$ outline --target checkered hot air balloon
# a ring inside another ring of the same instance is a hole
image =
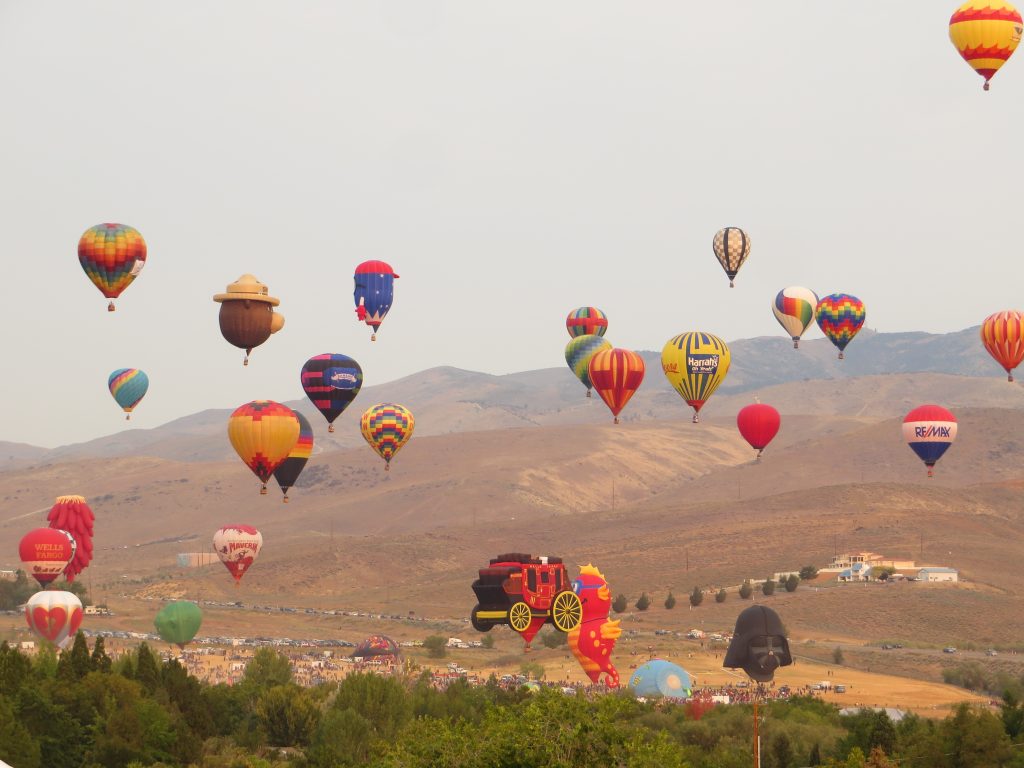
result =
[[[412,436],[415,421],[412,413],[402,405],[390,403],[380,403],[370,407],[364,412],[361,419],[361,430],[364,438],[374,451],[386,461],[385,469],[390,470],[390,461]]]
[[[267,494],[266,484],[276,468],[285,461],[299,439],[300,423],[295,413],[288,407],[270,400],[256,400],[241,406],[233,412],[228,421],[228,435],[231,443],[242,460],[262,482],[260,493]]]
[[[749,236],[742,229],[735,227],[727,227],[718,231],[713,238],[713,251],[717,259],[730,280],[730,287],[734,287],[734,279],[738,272],[749,256],[751,245]]]
[[[1012,4],[1003,0],[968,0],[955,11],[950,19],[949,30],[950,39],[962,57],[984,80],[983,90],[989,90],[991,79],[1013,53],[1020,42],[1024,26],[1021,15]]]
[[[140,233],[130,226],[114,223],[105,223],[91,227],[81,236],[78,246],[78,254],[81,266],[89,278],[105,297],[109,298],[108,311],[115,311],[113,299],[117,298],[134,280],[144,267],[147,256],[147,246]]]
[[[1010,382],[1014,381],[1012,371],[1024,358],[1024,314],[1015,310],[997,312],[986,318],[981,327],[980,332],[982,342],[988,352],[1006,371]]]
[[[823,333],[839,350],[838,359],[844,359],[844,350],[860,330],[866,320],[866,313],[864,303],[855,296],[841,293],[835,293],[824,297],[818,302],[815,312],[816,321]]]

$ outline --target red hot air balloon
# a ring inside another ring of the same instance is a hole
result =
[[[619,424],[619,414],[642,383],[645,371],[645,365],[641,356],[633,351],[618,348],[599,350],[590,359],[588,370],[590,379],[594,388],[613,413],[614,423]]]
[[[779,412],[772,406],[759,403],[755,403],[742,408],[737,415],[737,425],[741,434],[754,449],[758,450],[758,461],[764,449],[772,440],[779,431],[781,421]]]
[[[64,531],[48,528],[36,528],[25,535],[21,540],[19,546],[19,555],[27,571],[43,588],[57,578],[75,555],[74,539]]]

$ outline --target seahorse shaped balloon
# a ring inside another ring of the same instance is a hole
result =
[[[567,641],[574,655],[590,679],[596,684],[604,671],[606,685],[611,688],[619,687],[619,674],[611,662],[611,655],[617,640],[621,633],[620,620],[608,620],[612,599],[605,577],[591,564],[580,567],[580,574],[573,583],[573,589],[580,598],[582,605],[582,620],[579,626],[568,633]]]

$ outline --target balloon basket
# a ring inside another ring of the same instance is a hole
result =
[[[593,397],[592,396],[591,391],[588,389],[586,393],[586,397],[589,398]]]
[[[126,414],[125,420],[130,420],[130,414]]]
[[[692,423],[696,424],[699,423],[699,413],[695,413],[692,418]]]
[[[333,433],[334,431],[334,429],[333,424],[329,424],[328,431],[329,433]]]
[[[390,467],[389,463],[386,463],[385,467],[385,471],[387,472],[390,471]]]
[[[619,424],[620,422],[618,417],[614,417],[613,422],[613,424]]]
[[[986,81],[983,86],[983,90],[985,91],[989,91],[990,89],[990,82]]]
[[[107,310],[109,312],[114,312],[116,309],[114,304],[112,300],[108,305]]]
[[[733,280],[730,279],[730,283],[729,286],[730,288],[734,288],[734,284]]]
[[[1008,382],[1011,382],[1011,384],[1014,380],[1012,373],[1010,374],[1008,374]]]
[[[799,341],[798,339],[794,339],[793,343],[793,347],[794,349],[798,349],[799,347]]]
[[[371,334],[371,341],[374,342],[376,341],[376,334],[374,333],[375,334]]]
[[[840,360],[844,359],[844,353],[841,351],[840,350],[838,357]]]
[[[283,498],[283,503],[285,503],[285,504],[289,503],[289,498],[286,494]]]
[[[267,495],[267,490],[266,485],[262,486],[260,491],[260,495]]]
[[[243,366],[248,366],[249,362],[249,361],[248,357],[245,357],[243,361]]]
[[[927,475],[928,479],[933,477],[933,468],[928,466]]]

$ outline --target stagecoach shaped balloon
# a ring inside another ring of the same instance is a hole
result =
[[[19,555],[26,572],[34,578],[44,588],[58,577],[75,555],[75,539],[66,531],[49,528],[37,528],[28,532],[19,542]]]
[[[220,559],[236,581],[236,586],[258,556],[262,547],[263,540],[261,534],[255,527],[241,524],[233,524],[221,528],[213,535],[213,546]]]
[[[777,294],[772,306],[773,314],[779,323],[790,336],[793,342],[794,349],[798,348],[800,339],[815,318],[815,311],[819,298],[814,292],[809,289],[798,286],[791,286],[784,289]]]
[[[911,448],[926,465],[928,477],[933,477],[933,467],[954,441],[957,434],[957,422],[955,416],[943,407],[936,405],[922,405],[907,414],[902,425],[903,437]]]
[[[25,615],[28,626],[35,634],[59,647],[63,647],[79,628],[83,619],[83,609],[81,601],[72,593],[64,591],[48,590],[35,593],[27,602],[25,608]]]
[[[78,254],[81,266],[89,278],[105,297],[111,300],[108,305],[108,311],[115,311],[114,300],[134,281],[145,265],[147,256],[147,246],[140,233],[130,226],[114,223],[105,223],[91,227],[81,236],[78,246]]]

